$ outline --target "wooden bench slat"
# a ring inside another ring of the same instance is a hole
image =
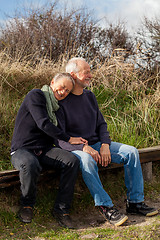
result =
[[[146,152],[159,152],[160,150],[160,145],[156,146],[146,148],[138,149],[138,150],[140,154]]]
[[[3,171],[0,172],[0,188],[3,188],[18,184],[19,184],[19,171],[14,169],[13,170],[9,170]],[[143,163],[151,162],[160,160],[160,145],[158,146],[157,146],[146,148],[138,149],[140,157],[140,162]],[[118,164],[112,163],[106,168],[100,166],[100,170],[112,169],[116,168],[123,167],[123,164]],[[45,175],[45,174],[49,175],[52,173],[53,175],[54,170],[51,170],[47,171],[42,171],[42,174],[40,175]]]
[[[12,170],[0,171],[0,177],[7,176],[16,176],[19,172],[19,171],[14,169]]]
[[[141,164],[142,163],[151,162],[160,160],[160,146],[156,146],[154,147],[139,149],[138,149],[140,157]]]

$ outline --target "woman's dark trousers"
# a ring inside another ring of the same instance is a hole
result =
[[[54,207],[55,211],[59,212],[68,213],[70,208],[73,197],[75,183],[77,176],[79,168],[79,162],[78,158],[71,153],[62,149],[58,148],[54,148],[44,153],[40,154],[40,156],[34,153],[34,151],[22,148],[17,150],[12,156],[11,159],[13,165],[19,172],[20,181],[21,185],[21,191],[22,195],[21,200],[21,206],[29,206],[33,207],[35,203],[36,198],[36,194],[37,184],[38,178],[43,167],[45,168],[54,169],[60,170],[60,179],[59,190],[56,199]]]

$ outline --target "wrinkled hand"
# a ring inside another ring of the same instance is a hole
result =
[[[71,144],[88,144],[88,141],[81,137],[70,137],[69,142]]]
[[[101,157],[99,163],[100,164],[105,167],[108,166],[109,163],[110,165],[111,161],[111,156],[109,146],[108,144],[102,144],[100,150],[100,155]]]
[[[93,149],[93,148],[86,144],[85,146],[84,144],[83,151],[86,152],[91,155],[96,162],[99,162],[100,161],[100,157],[99,152]]]

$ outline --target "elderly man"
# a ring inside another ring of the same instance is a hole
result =
[[[126,215],[120,213],[114,206],[110,197],[103,188],[102,184],[99,177],[97,163],[98,163],[105,167],[112,162],[117,164],[124,163],[125,183],[127,190],[127,205],[126,207],[127,213],[135,214],[142,214],[146,216],[151,216],[157,214],[157,210],[148,206],[144,202],[143,179],[138,150],[131,146],[111,141],[107,128],[107,124],[104,119],[99,109],[95,95],[90,91],[83,88],[90,86],[89,85],[92,77],[89,64],[82,58],[73,58],[66,64],[66,72],[70,73],[75,81],[75,85],[73,91],[63,100],[59,102],[60,108],[57,112],[56,115],[58,119],[59,125],[62,130],[71,136],[80,136],[84,138],[88,141],[88,144],[72,145],[63,141],[58,142],[63,149],[71,151],[80,159],[80,166],[83,178],[94,199],[95,204],[105,219],[116,226],[123,224],[128,218]]]
[[[58,101],[64,99],[72,89],[74,85],[74,81],[69,73],[63,73],[55,76],[55,77],[51,82],[50,86],[45,85],[40,89],[33,89],[27,94],[17,114],[11,147],[11,160],[13,165],[19,172],[22,196],[21,199],[21,207],[18,215],[21,221],[25,223],[31,223],[33,216],[33,209],[36,199],[36,185],[40,172],[43,167],[51,169],[52,168],[60,170],[60,180],[59,191],[57,196],[52,214],[57,218],[61,226],[71,228],[73,226],[69,216],[69,212],[73,195],[74,187],[79,167],[79,161],[77,157],[71,153],[62,149],[56,147],[57,143],[57,138],[71,143],[87,143],[83,138],[74,138],[65,133],[56,126],[57,122],[55,112],[59,108]]]

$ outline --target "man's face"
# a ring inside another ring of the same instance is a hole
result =
[[[64,99],[71,91],[73,87],[73,86],[72,82],[68,79],[64,77],[64,78],[59,79],[57,82],[53,82],[55,81],[53,79],[50,86],[52,88],[55,98],[59,101]]]
[[[81,85],[83,87],[88,87],[90,85],[90,81],[92,77],[90,67],[88,63],[83,61],[82,60],[79,64],[79,71],[80,72],[76,73],[77,79],[76,78],[77,83]]]

